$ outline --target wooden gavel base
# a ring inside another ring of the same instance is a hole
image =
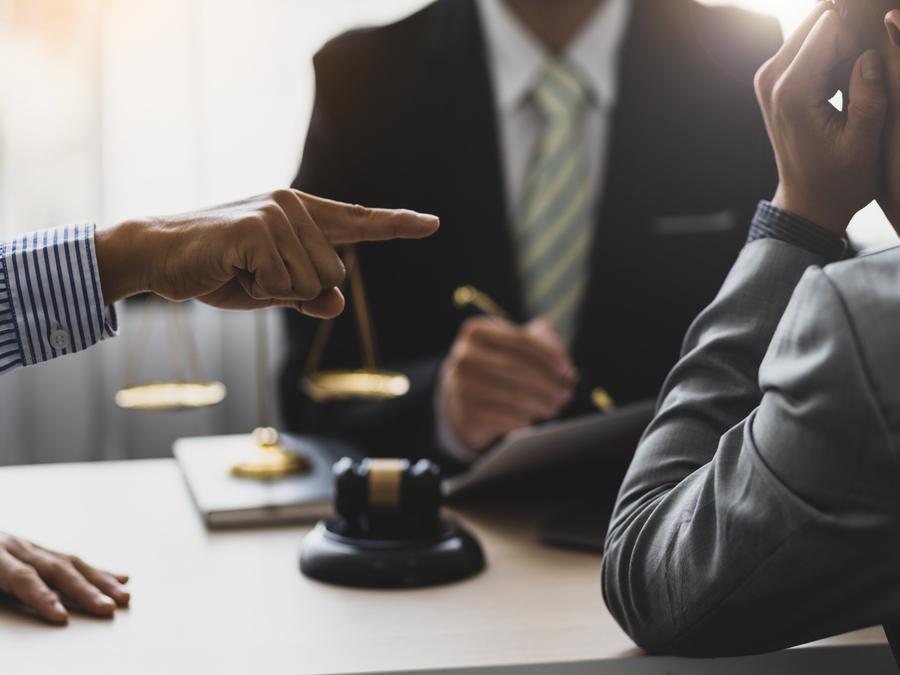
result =
[[[321,521],[302,541],[300,556],[300,569],[303,574],[317,580],[337,585],[362,588],[399,589],[438,585],[462,580],[477,574],[485,568],[485,559],[481,547],[473,535],[452,520],[442,519],[439,534],[429,538],[405,540],[401,539],[387,540],[349,537],[336,532],[338,525],[337,520]]]

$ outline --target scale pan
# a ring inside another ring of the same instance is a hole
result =
[[[226,395],[226,386],[220,382],[197,383],[193,382],[157,382],[126,388],[118,391],[115,397],[116,404],[121,408],[135,410],[162,411],[195,409],[213,406],[222,402]]]
[[[357,370],[353,371],[325,371],[312,374],[304,378],[302,384],[304,392],[315,401],[322,403],[326,402],[348,400],[363,400],[380,401],[396,399],[407,394],[410,388],[410,380],[404,374],[382,371]]]

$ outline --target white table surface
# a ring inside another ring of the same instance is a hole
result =
[[[292,527],[212,533],[203,528],[173,460],[0,468],[0,528],[58,550],[75,552],[94,564],[131,574],[132,608],[107,621],[75,616],[67,628],[48,627],[7,607],[0,608],[0,673],[15,675],[183,673],[293,675],[438,669],[531,664],[590,663],[589,672],[607,672],[601,664],[646,661],[605,609],[600,592],[599,557],[539,546],[533,528],[516,520],[467,511],[463,516],[483,543],[489,568],[475,579],[434,589],[394,592],[340,589],[308,580],[298,572],[298,548],[306,527]],[[823,645],[884,645],[883,631],[875,628],[826,641]]]

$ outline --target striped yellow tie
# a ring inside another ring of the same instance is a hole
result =
[[[553,321],[564,340],[570,344],[574,336],[579,306],[587,283],[587,268],[593,231],[592,212],[595,191],[589,176],[584,133],[585,113],[588,95],[579,78],[570,67],[558,62],[546,64],[541,77],[532,91],[532,99],[545,119],[544,133],[535,153],[526,180],[524,199],[515,234],[527,308],[532,316],[547,318]]]

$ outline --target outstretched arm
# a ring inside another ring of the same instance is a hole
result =
[[[344,300],[338,288],[346,273],[334,247],[355,242],[430,236],[439,227],[437,218],[406,211],[371,209],[327,200],[294,190],[283,190],[203,211],[173,216],[132,220],[97,232],[90,223],[25,234],[0,244],[0,373],[77,352],[118,333],[113,302],[146,291],[176,301],[194,299],[225,309],[253,309],[282,305],[316,318],[332,318],[343,310]]]

